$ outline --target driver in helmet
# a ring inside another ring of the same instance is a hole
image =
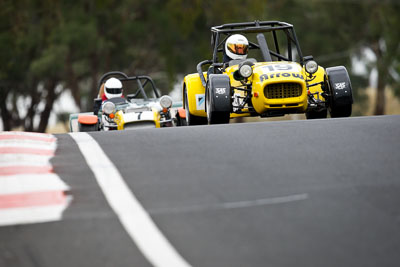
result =
[[[123,97],[122,93],[123,89],[121,81],[118,79],[113,77],[111,78],[110,78],[103,84],[101,89],[100,90],[100,95],[103,101],[113,98],[118,97]],[[101,92],[103,88],[104,92],[104,93]]]
[[[246,37],[240,34],[235,34],[233,35],[232,35],[226,40],[225,45],[225,50],[224,57],[223,59],[224,63],[228,62],[232,60],[243,60],[247,58],[248,49],[249,47],[249,43]]]

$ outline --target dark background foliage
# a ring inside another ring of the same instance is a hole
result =
[[[192,1],[174,0],[94,0],[71,1],[67,0],[3,0],[0,4],[0,109],[4,131],[19,127],[28,131],[45,131],[55,102],[66,89],[70,91],[76,104],[82,111],[90,110],[93,98],[97,95],[97,82],[102,74],[111,70],[119,70],[131,75],[150,75],[155,79],[162,93],[168,93],[182,74],[193,72],[198,62],[211,56],[210,43],[210,27],[226,23],[259,20],[280,20],[294,24],[304,55],[312,55],[323,66],[344,65],[352,71],[352,61],[357,58],[363,63],[367,72],[361,75],[351,72],[356,101],[359,108],[354,114],[363,115],[362,109],[365,98],[364,89],[368,86],[369,74],[374,69],[377,73],[376,97],[374,111],[377,115],[385,113],[385,91],[389,88],[399,97],[400,48],[399,44],[400,4],[397,0],[253,0],[232,1],[224,0],[196,0]],[[373,60],[365,60],[366,51],[373,56]]]

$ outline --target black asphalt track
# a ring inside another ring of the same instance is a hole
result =
[[[140,130],[91,134],[118,168],[128,185],[161,230],[183,257],[194,266],[400,266],[400,116],[382,116],[306,121],[288,121]],[[124,231],[113,212],[109,207],[77,147],[68,135],[59,135],[59,148],[53,164],[63,180],[71,186],[74,199],[61,222],[0,228],[0,266],[148,266],[147,262]]]
[[[53,222],[15,226],[0,227],[0,267],[44,267],[85,266],[90,267],[111,266],[151,266],[140,253],[132,241],[123,229],[118,219],[108,205],[91,171],[88,167],[76,144],[69,135],[57,135],[58,141],[58,146],[55,158],[52,161],[55,171],[59,174],[60,178],[70,186],[73,199],[63,216],[63,220],[59,222]]]

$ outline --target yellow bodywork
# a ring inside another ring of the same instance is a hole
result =
[[[117,130],[124,130],[125,126],[124,114],[122,110],[120,110],[115,113],[114,121],[117,125]],[[152,110],[154,121],[153,119],[156,128],[160,128],[160,120],[161,118],[160,113],[158,109],[153,107]],[[140,121],[139,119],[138,121]]]
[[[295,62],[290,62],[279,61],[275,62],[261,62],[253,64],[253,75],[249,77],[246,83],[252,83],[252,104],[255,111],[260,115],[265,114],[269,111],[278,111],[282,110],[285,114],[292,113],[302,113],[306,112],[308,104],[308,91],[311,93],[319,93],[314,97],[324,100],[321,95],[322,89],[320,84],[307,88],[308,85],[324,81],[325,72],[324,68],[319,67],[316,73],[310,76],[301,65]],[[206,117],[206,113],[203,106],[199,105],[199,100],[205,93],[205,89],[202,85],[199,75],[196,73],[185,76],[183,83],[183,95],[185,90],[187,91],[188,101],[189,107],[183,106],[189,109],[190,114],[197,116]],[[283,83],[298,84],[301,86],[301,94],[294,97],[268,98],[264,92],[268,85],[279,84]],[[244,87],[241,82],[234,79],[233,74],[238,68],[238,64],[225,69],[224,74],[230,76],[231,86],[240,87]],[[231,113],[231,117],[250,116],[250,113],[246,113],[246,109],[244,109],[242,114]],[[234,89],[233,94],[238,94],[244,97],[245,91]],[[207,79],[207,74],[204,73],[205,79]]]
[[[205,89],[202,84],[201,81],[199,74],[196,73],[185,76],[183,83],[183,94],[187,92],[189,111],[192,115],[198,116],[205,117],[207,116],[205,111],[204,108],[200,108],[200,107],[204,107],[204,104],[200,103],[199,102],[200,97],[205,95]],[[187,103],[183,102],[183,106],[186,110],[186,104]],[[205,73],[203,73],[206,79],[207,79],[207,73],[203,72]],[[182,99],[184,100],[185,96],[183,95]],[[202,99],[205,100],[205,98]]]
[[[161,117],[160,113],[156,108],[152,108],[153,115],[154,117],[154,121],[156,128],[160,128],[160,121]]]
[[[117,112],[116,111],[114,121],[117,125],[117,130],[123,130],[124,128],[125,121],[124,120],[123,115],[123,111],[121,110]]]

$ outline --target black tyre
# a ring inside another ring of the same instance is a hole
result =
[[[330,114],[332,118],[345,117],[350,117],[352,113],[352,105],[350,104],[347,105],[335,107],[331,109],[330,110]]]
[[[187,126],[187,122],[186,119],[179,118],[179,125],[177,126]]]
[[[347,117],[351,116],[352,110],[353,99],[351,82],[346,68],[342,66],[326,68],[327,78],[327,84],[330,92],[329,109],[330,114],[332,118],[339,117]]]
[[[187,126],[186,118],[180,116],[178,109],[175,114],[176,124],[176,126]],[[185,113],[186,115],[186,110]]]
[[[193,115],[190,114],[189,108],[189,104],[187,93],[186,87],[184,90],[184,96],[186,116],[186,125],[190,126],[191,125],[206,125],[207,123],[207,118]]]
[[[97,124],[93,124],[87,125],[89,124],[84,124],[78,123],[79,127],[79,131],[81,132],[85,132],[98,131],[98,126]]]
[[[213,111],[213,107],[212,92],[209,91],[207,86],[205,103],[205,107],[207,115],[207,120],[209,124],[224,124],[229,123],[230,116],[230,112],[223,112]]]
[[[229,76],[222,74],[210,74],[209,80],[208,80],[206,88],[206,97],[205,102],[208,124],[222,124],[229,123],[231,110],[231,94],[230,81]]]
[[[306,112],[306,118],[309,119],[322,119],[327,118],[327,109],[320,111],[312,111]]]

